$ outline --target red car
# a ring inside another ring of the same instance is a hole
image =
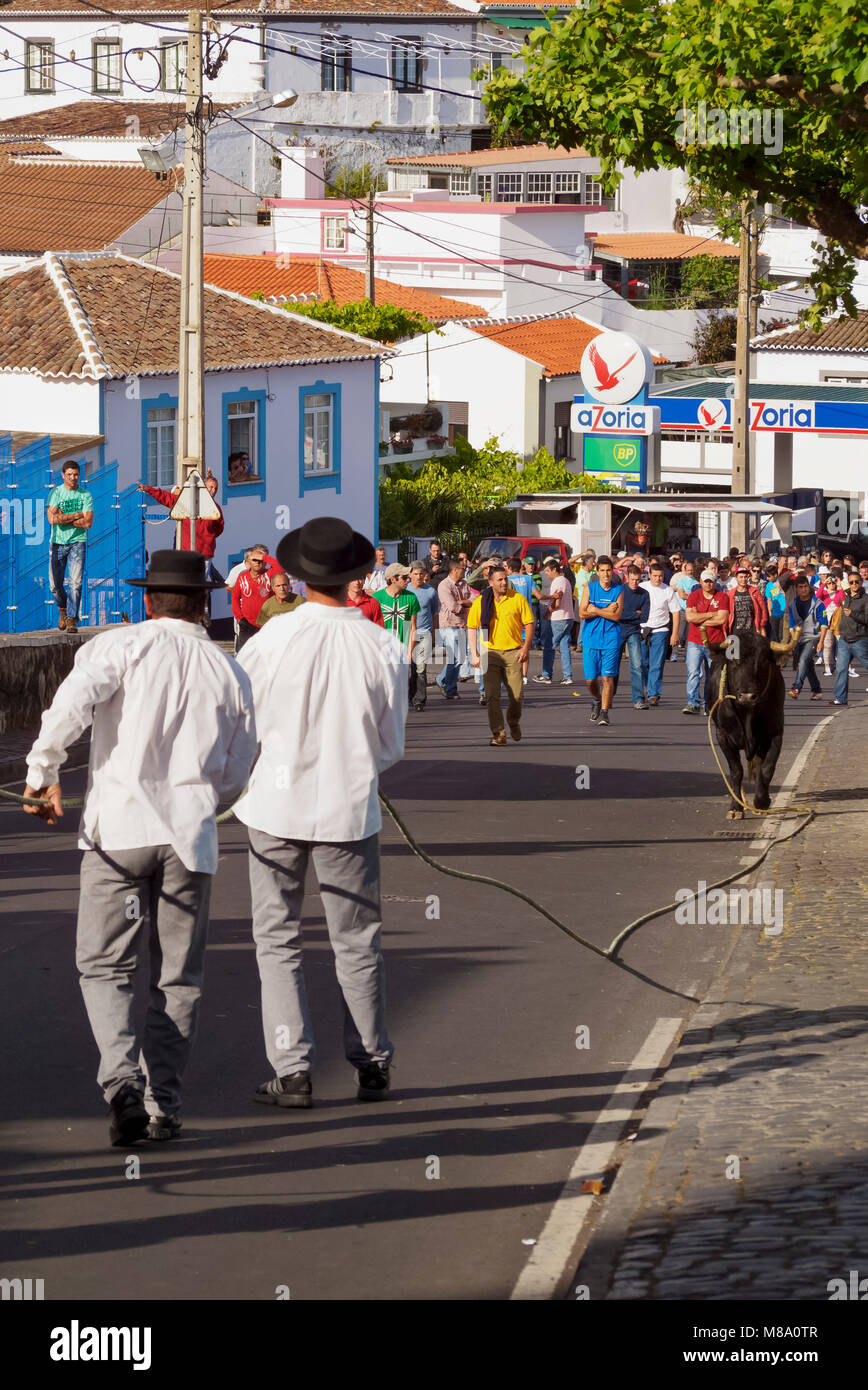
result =
[[[547,556],[554,555],[564,567],[568,564],[572,552],[571,547],[561,540],[556,538],[494,536],[485,538],[477,547],[473,557],[473,564],[477,565],[488,556],[495,553],[501,555],[504,559],[513,556],[523,561],[530,559],[537,570]]]

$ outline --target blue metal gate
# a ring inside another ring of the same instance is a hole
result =
[[[57,611],[49,586],[49,528],[44,514],[50,489],[63,478],[50,475],[50,438],[46,435],[13,454],[11,436],[0,434],[0,632],[24,632],[54,627]],[[143,619],[142,593],[122,581],[144,574],[145,541],[144,532],[146,503],[134,484],[118,494],[116,462],[81,481],[94,499],[94,522],[87,536],[80,625],[95,626],[120,622],[125,614],[133,623]]]

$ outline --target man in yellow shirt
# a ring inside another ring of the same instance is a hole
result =
[[[521,739],[520,721],[523,697],[523,663],[529,658],[534,628],[534,617],[526,598],[511,588],[507,572],[501,564],[490,569],[488,587],[473,603],[468,613],[467,626],[472,667],[482,667],[484,693],[492,736],[489,743],[493,746],[505,746],[507,742],[500,696],[501,683],[506,684],[509,696],[506,717],[514,742]],[[484,647],[480,649],[480,630]]]

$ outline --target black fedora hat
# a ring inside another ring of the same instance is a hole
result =
[[[301,527],[288,533],[279,543],[276,551],[277,559],[287,573],[312,585],[340,585],[365,573],[373,563],[375,552],[372,543],[342,520],[334,517],[321,517],[310,520]]]
[[[149,570],[145,578],[131,578],[123,581],[132,586],[158,590],[179,591],[214,589],[223,587],[222,583],[207,580],[206,558],[198,551],[160,550],[151,555]]]

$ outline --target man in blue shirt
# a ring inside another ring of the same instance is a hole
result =
[[[794,593],[787,608],[790,633],[800,628],[800,635],[794,651],[794,662],[797,674],[789,693],[792,698],[798,698],[806,676],[810,687],[812,701],[821,698],[821,687],[814,668],[814,655],[822,651],[828,623],[823,602],[813,597],[808,576],[800,576],[796,581]]]
[[[583,669],[587,686],[593,701],[590,716],[591,721],[607,727],[621,652],[620,621],[624,588],[613,584],[613,564],[609,555],[598,557],[596,564],[597,578],[588,582],[582,593],[580,613],[585,622],[582,635],[583,657]]]
[[[642,637],[640,626],[648,621],[650,610],[650,596],[646,588],[640,587],[641,572],[638,566],[630,565],[626,572],[626,585],[622,590],[622,609],[620,622],[621,642],[621,655],[626,646],[630,664],[631,696],[634,708],[647,711],[650,707],[645,698],[647,680],[649,647]],[[619,677],[616,673],[613,695],[617,693]]]
[[[419,612],[416,619],[416,644],[412,654],[409,695],[413,708],[419,712],[426,707],[427,693],[426,665],[433,657],[433,634],[437,627],[437,617],[440,607],[437,591],[428,581],[428,571],[421,562],[415,562],[410,568],[410,580],[407,590],[416,597],[419,605]]]

